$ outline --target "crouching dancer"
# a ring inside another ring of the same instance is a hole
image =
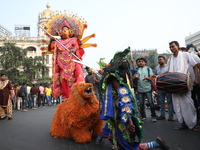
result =
[[[141,143],[143,138],[142,131],[142,125],[141,120],[139,120],[138,108],[132,93],[131,89],[132,85],[130,69],[130,66],[126,57],[129,52],[130,52],[130,48],[126,48],[123,52],[119,52],[115,54],[113,59],[111,60],[110,65],[104,68],[104,72],[102,76],[101,85],[101,91],[103,99],[102,102],[102,107],[100,119],[107,121],[106,125],[100,135],[97,138],[96,145],[100,145],[104,138],[108,138],[112,144],[112,148],[116,150],[148,150],[152,148],[160,148],[166,150],[170,149],[161,138],[157,137],[158,138],[154,141],[146,143]],[[135,139],[136,135],[139,141],[137,143]]]

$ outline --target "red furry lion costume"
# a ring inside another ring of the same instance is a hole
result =
[[[81,143],[91,142],[92,136],[98,136],[100,133],[102,129],[103,125],[103,121],[99,119],[100,112],[99,109],[99,103],[94,93],[92,84],[90,83],[84,83],[78,82],[80,83],[74,83],[71,89],[71,92],[69,97],[67,101],[64,102],[59,105],[55,113],[52,121],[52,125],[50,129],[50,134],[55,137],[73,138],[76,142]]]

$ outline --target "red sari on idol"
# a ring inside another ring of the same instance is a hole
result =
[[[53,72],[52,79],[52,93],[54,98],[56,98],[62,95],[62,99],[66,99],[68,98],[70,93],[70,89],[73,83],[78,82],[84,82],[84,74],[82,70],[82,65],[78,63],[72,61],[71,59],[76,59],[73,55],[64,48],[56,41],[55,42],[55,43],[50,46],[50,49],[53,50],[53,65],[52,74]],[[61,39],[59,40],[64,46],[70,50],[76,48],[76,50],[75,54],[81,59],[82,55],[84,54],[84,50],[83,49],[79,47],[79,41],[75,37],[73,38]]]

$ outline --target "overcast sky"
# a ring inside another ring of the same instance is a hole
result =
[[[85,51],[84,61],[96,67],[96,62],[101,58],[106,58],[106,62],[109,62],[115,52],[119,50],[122,50],[130,45],[132,49],[148,49],[156,48],[160,54],[169,50],[168,45],[169,41],[177,40],[181,46],[185,46],[185,37],[200,30],[200,21],[199,17],[200,13],[200,0],[70,0],[19,0],[0,0],[0,24],[9,29],[14,35],[14,25],[30,25],[31,29],[31,36],[37,36],[37,28],[38,14],[46,9],[46,4],[49,2],[53,11],[59,10],[60,11],[68,10],[75,13],[78,13],[79,16],[83,16],[88,23],[88,28],[85,33],[86,36],[96,32],[96,38],[89,41],[92,43],[98,43],[98,48],[86,48]]]

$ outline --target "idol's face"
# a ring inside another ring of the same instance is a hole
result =
[[[70,36],[70,29],[67,27],[63,27],[61,31],[61,37],[64,38],[69,38]]]
[[[170,47],[171,52],[174,53],[178,51],[179,49],[179,48],[175,43],[171,43],[173,44],[170,44],[169,49]]]

